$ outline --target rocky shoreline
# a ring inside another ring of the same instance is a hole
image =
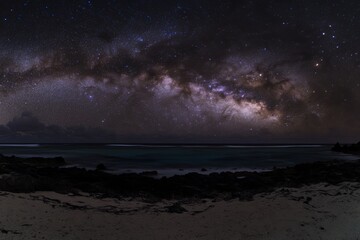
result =
[[[140,198],[146,201],[159,201],[163,199],[197,199],[208,198],[225,200],[230,199],[251,200],[253,196],[259,193],[271,192],[277,188],[288,187],[300,187],[306,185],[321,183],[337,184],[343,182],[360,182],[360,161],[331,161],[302,164],[292,167],[277,169],[267,172],[227,172],[206,174],[192,173],[180,176],[164,177],[158,179],[142,174],[135,173],[115,175],[107,173],[101,170],[88,170],[81,168],[61,168],[65,163],[64,158],[30,158],[6,157],[0,154],[0,191],[15,192],[53,191],[57,192],[77,194],[82,191],[100,198],[104,197],[121,198],[127,197]]]
[[[332,148],[332,151],[345,153],[352,154],[360,155],[360,142],[359,142],[355,144],[351,144],[349,145],[345,144],[341,145],[340,143],[336,143]]]

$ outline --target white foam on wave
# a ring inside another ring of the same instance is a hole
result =
[[[232,148],[312,148],[323,147],[323,145],[227,145],[223,147]]]
[[[325,145],[304,145],[306,144],[300,145],[157,145],[131,144],[109,144],[105,146],[112,147],[139,147],[160,148],[313,148],[322,147]]]
[[[41,145],[37,144],[0,144],[0,147],[38,147]]]

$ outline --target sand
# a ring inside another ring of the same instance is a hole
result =
[[[360,239],[360,183],[343,183],[337,186],[320,184],[295,189],[283,188],[271,193],[256,195],[253,201],[225,200],[215,201],[211,200],[184,202],[180,205],[189,211],[180,214],[167,212],[167,207],[175,201],[165,201],[158,203],[146,203],[139,200],[129,199],[98,199],[87,195],[79,196],[64,195],[52,192],[38,192],[29,194],[0,192],[0,239],[47,239],[51,240],[62,239],[159,239],[274,239],[278,240],[285,239]]]

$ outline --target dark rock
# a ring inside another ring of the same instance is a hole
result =
[[[305,201],[304,202],[305,204],[309,204],[312,199],[311,197],[307,197]]]
[[[342,148],[340,144],[339,143],[338,141],[332,148],[333,151],[341,151]]]
[[[202,172],[206,172],[208,170],[206,168],[202,168],[201,171]]]
[[[360,182],[360,161],[337,161],[306,163],[286,168],[280,168],[267,172],[228,172],[204,174],[196,173],[158,178],[149,178],[157,172],[150,172],[143,174],[131,173],[116,175],[97,170],[88,170],[81,168],[61,168],[57,167],[61,161],[56,160],[54,164],[43,164],[44,160],[36,161],[21,158],[0,156],[0,191],[15,192],[55,191],[63,194],[85,192],[97,197],[112,197],[116,198],[133,197],[158,201],[165,199],[217,199],[222,200],[229,199],[252,200],[255,194],[270,192],[277,188],[300,187],[304,185],[320,183],[337,184],[343,182]],[[297,201],[311,202],[311,198],[304,198]],[[180,207],[177,205],[169,210],[179,211],[174,207]]]
[[[182,205],[178,202],[176,203],[175,203],[172,205],[167,207],[166,206],[167,212],[172,213],[180,213],[178,214],[182,213],[187,212],[187,210],[181,206]]]
[[[30,166],[33,167],[58,167],[62,166],[66,164],[65,160],[61,157],[49,158],[36,157],[30,158],[21,158],[13,156],[8,157],[1,154],[0,155],[0,164],[12,164],[10,165],[19,164]]]
[[[345,153],[356,154],[360,154],[360,142],[359,142],[355,144],[348,145],[344,144],[342,147],[338,142],[332,147],[332,151],[342,152]]]
[[[140,175],[145,176],[149,176],[150,177],[159,175],[158,174],[158,172],[156,171],[143,171],[145,172],[141,172]]]
[[[104,164],[100,163],[102,164],[98,164],[96,167],[96,170],[99,171],[103,171],[107,170],[107,168]]]
[[[0,229],[0,232],[4,234],[9,234],[7,233],[14,234],[21,234],[21,233],[16,231],[3,229]]]

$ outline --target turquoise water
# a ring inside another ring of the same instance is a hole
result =
[[[342,160],[358,160],[360,157],[356,156],[338,153],[330,151],[331,146],[327,145],[271,145],[261,146],[257,145],[249,146],[228,145],[224,146],[199,146],[191,145],[187,146],[155,145],[157,146],[145,145],[122,145],[118,144],[106,145],[42,145],[32,144],[28,145],[6,144],[0,145],[0,153],[8,156],[13,155],[21,157],[32,157],[36,156],[47,157],[63,156],[69,165],[88,168],[95,168],[97,164],[102,163],[106,165],[112,172],[137,172],[147,170],[157,170],[166,174],[185,173],[191,171],[198,171],[202,168],[206,168],[208,172],[230,170],[234,171],[245,170],[269,170],[275,167],[282,167],[295,165],[300,163],[331,160],[335,159]]]

